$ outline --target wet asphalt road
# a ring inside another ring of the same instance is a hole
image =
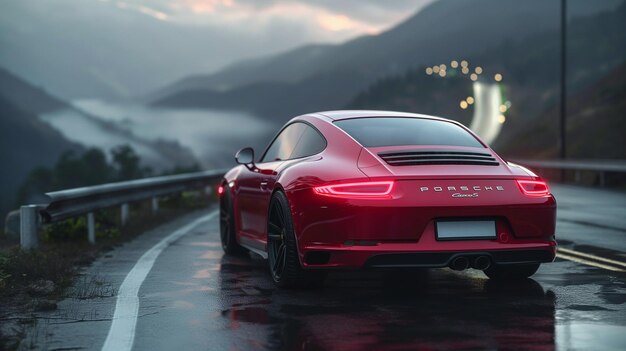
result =
[[[615,272],[562,259],[543,265],[533,278],[519,283],[499,283],[487,280],[480,271],[454,272],[448,269],[395,273],[373,272],[332,272],[323,288],[309,291],[280,290],[274,287],[268,274],[265,261],[254,256],[224,257],[219,243],[218,222],[215,218],[191,231],[168,247],[159,256],[139,291],[140,305],[133,350],[356,350],[535,349],[626,350],[626,272]],[[163,237],[207,212],[191,214],[156,229],[101,258],[84,272],[83,278],[55,313],[39,314],[39,323],[29,337],[31,345],[41,349],[101,349],[111,324],[117,288],[140,256]],[[619,222],[595,232],[590,223],[558,222],[563,231],[571,230],[579,235],[584,228],[589,236],[600,235],[606,230],[624,240],[626,232],[614,233]],[[608,254],[617,259],[624,256],[623,252],[589,248],[590,252]],[[576,189],[565,190],[563,196],[577,198]],[[573,241],[564,239],[567,247],[577,248]]]

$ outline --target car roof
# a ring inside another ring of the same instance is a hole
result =
[[[392,111],[364,110],[335,110],[333,111],[326,111],[308,114],[308,115],[320,118],[325,118],[333,120],[341,120],[355,118],[387,117],[399,117],[422,118],[432,119],[455,122],[451,120],[439,117],[421,114]]]

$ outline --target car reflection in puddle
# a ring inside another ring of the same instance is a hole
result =
[[[551,291],[545,291],[540,284],[531,279],[515,282],[496,282],[466,274],[460,274],[441,269],[426,271],[381,272],[367,271],[331,273],[324,287],[311,290],[282,290],[275,288],[268,275],[265,261],[258,259],[223,257],[218,278],[223,317],[228,320],[226,328],[238,330],[238,335],[245,338],[248,346],[263,349],[312,350],[411,349],[418,347],[441,349],[455,348],[474,349],[495,349],[509,347],[524,349],[554,349],[555,333],[555,294]]]

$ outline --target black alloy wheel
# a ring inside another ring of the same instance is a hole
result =
[[[267,245],[269,269],[273,280],[280,287],[286,288],[318,286],[322,284],[326,276],[326,272],[318,270],[304,270],[300,264],[289,203],[284,193],[278,191],[272,197],[270,203],[268,221],[268,236]]]

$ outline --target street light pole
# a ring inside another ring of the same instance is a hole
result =
[[[560,54],[560,103],[559,126],[559,157],[564,160],[567,156],[566,147],[566,115],[567,111],[566,90],[566,82],[567,54],[566,50],[567,28],[567,17],[566,0],[561,0],[561,13],[560,17],[561,23]]]
[[[566,115],[567,111],[566,90],[566,70],[567,66],[566,55],[567,23],[567,15],[566,0],[561,0],[560,13],[561,26],[560,35],[560,97],[559,130],[559,158],[564,160],[567,156],[566,145]],[[560,176],[561,182],[565,182],[566,178],[566,171],[561,169]]]

